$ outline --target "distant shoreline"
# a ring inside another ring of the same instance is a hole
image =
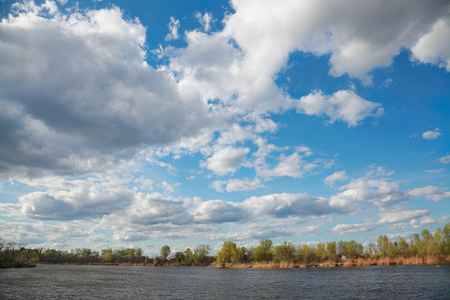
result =
[[[223,268],[245,268],[266,269],[264,268],[273,269],[296,268],[325,268],[348,267],[375,266],[413,265],[429,265],[450,264],[450,254],[449,256],[433,257],[429,256],[419,257],[420,256],[402,258],[404,257],[391,258],[387,257],[375,258],[359,258],[342,262],[338,262],[328,261],[321,263],[297,264],[293,262],[286,261],[282,261],[278,263],[274,262],[255,262],[233,263],[229,263],[215,262],[210,265],[210,267]]]
[[[136,263],[47,263],[45,262],[36,264],[41,265],[87,265],[110,266],[131,266],[154,267],[208,267],[217,268],[236,269],[240,268],[267,269],[309,268],[325,268],[348,267],[375,266],[415,265],[431,265],[450,264],[450,256],[442,256],[438,258],[429,256],[421,257],[417,256],[404,258],[403,257],[391,258],[387,257],[375,258],[361,258],[339,262],[328,261],[321,263],[298,264],[293,262],[283,261],[278,263],[276,262],[255,262],[233,263],[224,263],[215,261],[209,265],[194,265],[180,264],[168,262],[162,265],[155,266],[154,264]],[[21,267],[34,267],[37,265],[30,265],[28,266],[18,266]],[[4,265],[2,268],[6,268]],[[14,268],[13,266],[9,268]]]

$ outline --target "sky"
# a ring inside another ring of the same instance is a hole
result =
[[[68,249],[142,248],[145,255],[155,255],[166,243],[176,252],[208,243],[215,253],[224,241],[231,240],[242,246],[251,247],[264,237],[278,244],[288,240],[298,245],[344,240],[368,244],[384,233],[392,239],[409,236],[426,228],[432,231],[450,222],[450,3],[445,0],[380,0],[368,1],[340,0],[282,1],[278,0],[186,1],[177,0],[159,1],[0,1],[0,238],[37,247]]]

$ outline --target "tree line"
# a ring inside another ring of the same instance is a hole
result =
[[[398,237],[396,241],[390,240],[387,235],[379,236],[376,243],[368,243],[366,246],[353,240],[349,241],[344,241],[320,243],[313,245],[304,244],[302,245],[295,245],[291,242],[286,241],[279,245],[274,245],[270,239],[261,239],[257,247],[238,247],[236,243],[232,241],[228,241],[224,242],[222,247],[217,254],[217,261],[221,263],[273,262],[289,262],[302,264],[323,263],[327,261],[339,262],[361,258],[371,258],[378,259],[383,257],[394,258],[421,257],[428,256],[437,258],[441,257],[443,261],[448,261],[450,254],[450,223],[445,225],[443,229],[439,228],[433,233],[426,229],[423,230],[420,235],[417,233],[407,241],[403,237]]]
[[[13,242],[7,243],[0,237],[0,267],[15,267],[34,266],[38,263],[69,264],[128,264],[151,265],[159,265],[170,264],[191,266],[196,265],[200,266],[209,265],[215,260],[215,257],[209,255],[211,246],[202,244],[192,250],[188,248],[183,252],[178,252],[172,253],[169,245],[164,245],[161,249],[160,256],[147,257],[143,255],[143,250],[140,248],[113,249],[109,248],[97,251],[87,248],[78,248],[68,251],[46,248],[40,248],[28,249],[25,244],[20,244]]]
[[[139,248],[114,249],[110,248],[97,251],[87,248],[79,248],[68,251],[42,248],[28,249],[25,244],[18,244],[14,242],[7,243],[0,237],[0,267],[10,267],[31,266],[37,263],[97,264],[123,264],[205,266],[209,265],[215,261],[222,263],[283,262],[288,262],[300,264],[307,264],[322,263],[327,261],[340,262],[362,258],[372,258],[377,259],[385,257],[394,258],[427,257],[443,258],[442,261],[449,261],[450,255],[450,222],[443,227],[443,229],[439,228],[433,233],[425,228],[420,234],[416,233],[408,241],[400,236],[395,240],[389,240],[387,235],[379,236],[376,243],[369,243],[364,245],[353,240],[349,241],[335,241],[310,245],[306,244],[300,245],[295,245],[291,242],[286,241],[279,245],[274,245],[270,239],[261,239],[256,247],[238,247],[234,241],[225,241],[215,257],[210,255],[211,249],[210,245],[202,244],[193,249],[188,248],[184,251],[172,252],[170,246],[165,245],[161,248],[159,256],[148,257],[143,255],[143,250]]]
[[[131,248],[114,250],[110,248],[104,249],[100,252],[87,248],[78,248],[67,251],[44,248],[27,249],[25,244],[18,244],[14,242],[7,243],[0,237],[0,266],[7,267],[17,267],[31,265],[38,263],[55,263],[78,264],[121,264],[125,263],[134,264],[140,264],[147,263],[149,258],[143,255],[142,249],[137,249]]]

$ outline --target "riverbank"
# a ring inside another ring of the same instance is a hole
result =
[[[381,266],[404,265],[429,265],[450,264],[450,255],[448,256],[443,256],[437,257],[425,256],[403,257],[391,258],[387,257],[375,258],[360,258],[351,260],[347,260],[342,262],[328,261],[321,263],[300,264],[288,261],[274,262],[256,262],[234,263],[229,263],[215,262],[210,265],[210,267],[221,268],[252,268],[256,269],[293,268],[324,268],[347,267],[370,266]]]
[[[36,264],[32,263],[10,263],[8,264],[0,264],[0,268],[4,269],[5,268],[32,268],[37,266]]]

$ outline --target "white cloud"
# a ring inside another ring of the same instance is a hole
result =
[[[256,178],[252,181],[247,178],[242,179],[244,180],[238,179],[231,179],[228,181],[219,181],[221,180],[214,181],[211,185],[212,188],[219,192],[224,192],[224,187],[223,187],[225,184],[225,189],[227,192],[244,191],[249,191],[258,189],[264,186],[261,180],[257,178]]]
[[[448,155],[442,157],[438,159],[439,162],[443,164],[447,164],[450,163],[450,154],[446,154]]]
[[[24,243],[29,246],[44,247],[58,247],[58,249],[66,248],[70,249],[75,244],[84,240],[89,236],[94,235],[97,229],[85,225],[65,223],[63,224],[50,224],[39,221],[40,222],[8,222],[4,220],[0,220],[0,226],[2,229],[2,238],[19,243]],[[59,245],[54,245],[56,240]],[[71,245],[66,244],[71,242]]]
[[[0,22],[0,27],[4,37],[0,46],[1,63],[0,86],[2,93],[0,104],[1,119],[10,124],[1,131],[0,138],[6,146],[0,149],[0,167],[3,177],[37,177],[52,174],[75,176],[103,170],[114,166],[122,158],[128,158],[135,154],[135,148],[144,145],[162,144],[196,136],[202,128],[209,127],[208,107],[198,99],[179,94],[176,82],[165,74],[147,65],[145,47],[146,28],[137,20],[124,20],[122,13],[116,6],[109,9],[79,11],[73,10],[66,14],[44,5],[39,7],[30,1],[23,4],[14,4],[21,14],[11,14]]]
[[[288,156],[281,154],[279,158],[279,163],[272,170],[264,166],[262,167],[258,167],[257,170],[258,175],[264,178],[278,177],[282,177],[286,176],[290,177],[299,178],[303,177],[305,173],[309,172],[318,166],[317,164],[307,163],[302,160],[302,155],[301,157],[297,151]]]
[[[293,217],[298,216],[304,217],[307,216],[320,216],[340,212],[340,210],[330,206],[328,201],[326,198],[310,196],[306,194],[298,193],[300,194],[281,193],[283,194],[271,194],[259,197],[252,197],[245,200],[241,205],[256,216],[263,216],[265,215],[277,218]]]
[[[287,60],[288,54],[296,50],[313,53],[317,55],[330,54],[330,74],[337,77],[347,74],[351,77],[360,79],[366,84],[370,84],[372,78],[368,74],[372,69],[390,65],[394,56],[398,55],[402,48],[410,48],[418,44],[418,48],[432,49],[435,35],[447,33],[447,26],[440,23],[433,28],[431,27],[436,21],[447,17],[448,2],[444,1],[435,1],[431,3],[424,3],[419,0],[403,2],[384,0],[372,1],[369,8],[366,3],[326,0],[281,2],[275,0],[262,2],[257,0],[235,0],[231,2],[236,12],[226,18],[224,33],[232,37],[249,56],[250,66],[263,65],[259,70],[263,73],[275,73]],[[448,53],[448,45],[446,43],[431,54],[435,56],[441,53]],[[429,34],[431,28],[432,36],[419,40],[420,37]]]
[[[344,181],[348,179],[348,178],[345,171],[340,171],[336,172],[331,175],[330,175],[325,178],[324,183],[330,186],[333,186],[334,182],[337,181]]]
[[[436,186],[432,186],[431,185],[421,188],[417,188],[410,191],[409,194],[414,197],[425,197],[425,199],[435,201],[440,201],[448,199],[450,199],[450,192],[446,192],[445,189]]]
[[[296,151],[304,153],[305,156],[307,157],[313,154],[313,152],[309,147],[303,146],[299,146],[295,147]]]
[[[446,169],[441,168],[443,169],[435,169],[425,170],[426,173],[439,173],[445,170]]]
[[[365,223],[363,224],[339,224],[334,227],[330,230],[332,233],[336,233],[341,235],[361,232],[365,232],[373,230],[376,226],[375,224],[369,223]]]
[[[414,211],[397,211],[389,212],[381,214],[381,217],[379,221],[376,222],[379,224],[386,224],[400,222],[409,220],[423,217],[429,215],[431,211],[427,210],[416,210]]]
[[[442,134],[437,127],[435,130],[431,131],[427,131],[422,134],[422,136],[424,139],[433,140],[437,138],[442,135]]]
[[[165,39],[168,41],[172,40],[176,40],[179,38],[178,29],[180,27],[180,23],[178,19],[177,21],[173,16],[171,17],[170,18],[170,22],[168,25],[170,31],[167,35]]]
[[[227,182],[226,188],[227,192],[240,191],[246,191],[255,190],[260,188],[264,186],[261,180],[257,178],[256,178],[252,181],[246,178],[242,179],[244,180],[236,179],[232,179]]]
[[[106,181],[78,180],[71,182],[62,182],[65,186],[51,184],[52,188],[44,192],[38,191],[19,197],[19,204],[21,208],[21,212],[26,218],[41,220],[76,220],[98,218],[124,208],[128,206],[133,201],[134,193],[120,185]]]
[[[103,221],[108,224],[115,224],[115,226],[149,225],[164,224],[168,225],[173,224],[180,225],[184,225],[192,222],[192,218],[187,210],[189,203],[189,199],[177,199],[170,197],[164,196],[158,193],[147,194],[141,193],[135,193],[131,204],[122,210],[118,210],[108,215],[103,217]]]
[[[205,14],[197,13],[196,16],[200,23],[203,27],[206,32],[210,31],[211,27],[211,24],[214,20],[212,14],[206,12]]]
[[[196,222],[217,223],[236,222],[244,219],[248,217],[248,213],[241,208],[239,203],[225,202],[221,200],[211,200],[203,202],[200,206],[195,209],[194,214],[194,218]]]
[[[379,103],[371,102],[361,98],[352,91],[341,90],[335,93],[331,96],[325,96],[322,92],[318,91],[303,97],[297,103],[298,110],[308,115],[325,116],[329,118],[329,123],[333,123],[338,120],[342,121],[347,123],[349,127],[359,125],[359,122],[370,116],[374,116],[377,117],[383,114],[383,109]]]
[[[444,224],[450,221],[450,215],[447,215],[437,220],[427,216],[421,219],[413,220],[410,221],[410,226],[413,228],[423,228],[432,224]]]
[[[413,57],[423,63],[433,64],[450,71],[450,22],[447,16],[435,22],[431,30],[431,31],[421,37],[415,46],[411,48],[411,50]]]
[[[300,101],[293,100],[274,83],[274,78],[286,63],[288,54],[294,50],[286,46],[286,41],[279,41],[280,35],[276,33],[277,37],[269,36],[275,40],[270,40],[265,31],[266,24],[273,16],[272,12],[264,21],[264,16],[258,16],[254,21],[263,23],[254,24],[234,23],[241,13],[241,3],[234,14],[228,16],[225,20],[225,30],[209,34],[198,31],[190,31],[186,32],[187,47],[176,52],[169,57],[170,63],[167,68],[179,82],[179,87],[185,94],[194,95],[199,95],[205,103],[214,103],[213,109],[217,112],[235,114],[251,111],[259,115],[270,112],[278,112],[288,109],[297,108],[299,112],[326,116],[330,123],[340,120],[347,123],[351,126],[356,126],[364,119],[370,116],[379,117],[383,111],[380,104],[365,100],[358,96],[352,91],[339,91],[328,97],[323,110],[311,112],[312,107],[303,107]],[[264,7],[258,3],[254,2],[250,4],[257,6],[255,11],[249,9],[246,13],[252,14]],[[242,32],[246,32],[249,28],[253,31],[244,38],[237,38]],[[289,35],[282,35],[289,45]],[[268,2],[264,4],[268,7],[276,4]],[[257,27],[261,25],[265,28],[260,32]],[[235,26],[243,26],[239,31]],[[234,46],[237,41],[238,48]]]
[[[223,186],[228,182],[220,180],[215,180],[215,181],[211,183],[210,188],[212,188],[216,190],[218,192],[222,192],[220,193],[224,192],[224,190]]]
[[[250,152],[250,148],[239,148],[228,147],[221,149],[216,152],[204,162],[203,162],[202,166],[210,170],[219,175],[224,175],[228,173],[233,173],[244,163],[246,155]]]
[[[363,177],[351,180],[348,184],[339,188],[344,191],[330,197],[330,204],[333,206],[349,209],[354,209],[361,205],[361,203],[370,202],[381,208],[387,206],[401,202],[407,201],[409,197],[408,193],[400,191],[398,183],[394,182],[390,182],[382,178],[377,178],[379,169],[369,172]]]

